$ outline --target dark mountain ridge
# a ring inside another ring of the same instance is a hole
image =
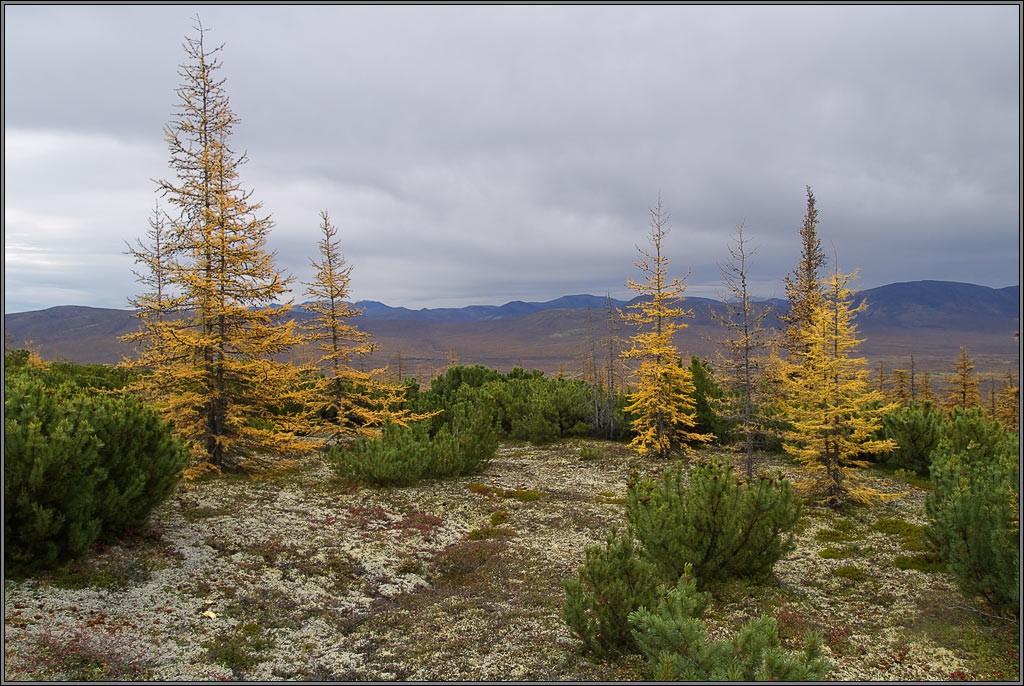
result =
[[[455,349],[463,363],[478,362],[500,367],[521,363],[553,372],[560,364],[573,365],[591,326],[599,339],[604,335],[606,297],[579,293],[544,302],[513,301],[500,306],[476,306],[414,310],[370,301],[357,302],[365,311],[354,323],[374,335],[381,351],[366,363],[388,364],[398,351],[409,361],[438,366],[445,364],[450,349]],[[991,368],[1019,365],[1019,343],[1013,337],[1019,326],[1019,285],[998,289],[956,282],[921,281],[891,284],[857,293],[868,302],[868,309],[857,317],[859,327],[866,340],[861,352],[872,359],[898,360],[912,353],[922,362],[930,355],[938,369],[952,363],[958,345],[965,345]],[[34,346],[45,359],[111,363],[131,354],[131,349],[117,338],[138,328],[132,311],[74,306],[59,306],[40,311],[4,314],[5,343],[7,347]],[[725,309],[720,301],[695,297],[683,302],[695,315],[678,337],[681,351],[710,357],[715,349],[711,339],[721,336],[721,327],[711,320],[711,311]],[[758,306],[773,306],[775,316],[787,310],[785,300],[759,301]],[[300,322],[311,315],[298,305],[293,312]],[[619,309],[638,300],[612,302]],[[764,323],[771,327],[778,322],[773,315]]]

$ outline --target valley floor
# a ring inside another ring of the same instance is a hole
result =
[[[563,442],[546,448],[505,444],[485,474],[401,489],[355,489],[336,479],[315,455],[292,470],[261,480],[223,476],[183,487],[154,513],[147,528],[59,570],[21,581],[5,580],[5,679],[82,680],[629,680],[643,677],[639,660],[616,665],[590,662],[561,619],[562,578],[575,574],[587,546],[602,543],[609,525],[624,522],[625,483],[632,470],[658,470],[665,465],[639,459],[617,443]],[[836,513],[823,508],[804,508],[796,550],[776,565],[774,576],[764,586],[735,582],[722,589],[706,618],[711,634],[725,635],[754,615],[776,616],[784,644],[795,648],[808,627],[822,631],[833,680],[1018,680],[1018,625],[989,616],[982,604],[962,596],[948,573],[931,571],[921,545],[925,491],[875,473],[871,484],[881,491],[907,493],[882,505]],[[769,465],[798,482],[799,471],[779,457]],[[579,447],[596,447],[599,457],[584,460]]]

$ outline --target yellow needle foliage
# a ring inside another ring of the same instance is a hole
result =
[[[1006,376],[1002,382],[999,393],[996,399],[996,419],[1009,431],[1018,431],[1020,422],[1019,387],[1011,373],[1007,372]]]
[[[953,370],[953,374],[948,380],[948,389],[946,399],[946,407],[950,412],[957,407],[965,408],[980,406],[982,403],[978,388],[980,380],[972,373],[975,367],[974,360],[969,358],[965,347],[961,346]]]
[[[204,29],[198,24],[198,38],[186,38],[187,63],[182,65],[179,112],[165,130],[176,180],[160,182],[160,189],[180,214],[171,220],[166,241],[149,251],[141,250],[135,256],[150,268],[150,286],[159,284],[154,292],[135,300],[142,326],[134,338],[142,351],[135,365],[149,371],[140,384],[142,393],[154,400],[192,449],[195,463],[187,475],[229,467],[269,467],[308,447],[300,435],[309,431],[309,423],[302,409],[307,395],[300,367],[275,361],[301,340],[288,316],[290,305],[274,305],[287,291],[291,279],[274,267],[274,255],[266,250],[266,236],[272,225],[270,218],[257,216],[260,208],[241,187],[237,173],[246,156],[235,155],[227,143],[236,120],[221,81],[213,77],[220,64],[214,51],[204,48]]]
[[[631,348],[622,353],[623,358],[640,360],[640,366],[637,372],[637,390],[627,396],[629,404],[624,410],[635,417],[631,425],[636,435],[630,445],[640,454],[666,458],[673,448],[694,441],[711,441],[711,436],[690,431],[696,424],[695,401],[693,395],[694,384],[689,368],[680,365],[680,355],[673,342],[673,334],[688,325],[678,319],[692,316],[692,312],[679,307],[686,287],[680,279],[668,277],[669,259],[662,254],[662,242],[667,233],[667,217],[659,197],[657,207],[651,210],[651,226],[649,238],[654,253],[640,249],[641,258],[635,265],[646,275],[643,283],[627,280],[627,285],[645,298],[627,308],[624,318],[627,323],[637,328],[637,333],[630,337]]]
[[[314,280],[307,284],[306,295],[314,299],[304,307],[315,315],[305,326],[307,341],[315,342],[321,355],[317,365],[325,375],[317,377],[310,406],[315,413],[332,417],[334,437],[359,433],[368,434],[388,421],[403,424],[430,415],[413,415],[409,411],[396,408],[405,400],[402,387],[384,383],[378,380],[383,370],[367,372],[356,370],[351,365],[352,355],[371,353],[375,348],[369,333],[361,331],[347,320],[363,313],[347,301],[351,271],[340,251],[339,243],[335,239],[338,230],[331,224],[327,211],[321,211],[323,237],[319,243],[320,260],[311,262],[316,271]]]
[[[867,503],[889,497],[865,485],[857,473],[857,468],[868,466],[866,461],[855,459],[859,454],[886,451],[896,447],[891,440],[876,440],[872,437],[881,425],[881,417],[895,407],[895,403],[887,403],[881,391],[869,389],[866,360],[852,356],[861,341],[856,338],[855,315],[867,308],[865,302],[854,308],[851,303],[853,295],[847,284],[857,274],[842,275],[837,270],[823,282],[822,299],[813,310],[809,323],[801,331],[801,350],[797,354],[799,361],[796,373],[786,375],[783,404],[786,416],[793,428],[785,436],[785,451],[799,460],[811,474],[811,482],[802,485],[822,494],[829,505],[837,506],[849,499]]]

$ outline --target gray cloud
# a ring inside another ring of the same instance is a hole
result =
[[[821,215],[820,236],[845,270],[860,266],[862,288],[927,277],[1003,286],[1019,282],[1019,6],[853,7],[390,7],[330,6],[230,8],[198,7],[212,44],[225,43],[222,74],[240,123],[233,143],[251,157],[241,176],[277,223],[269,241],[285,270],[309,280],[321,208],[330,212],[353,272],[353,296],[413,307],[546,299],[577,291],[628,296],[624,284],[647,228],[647,210],[661,191],[674,226],[666,247],[680,275],[690,269],[690,295],[714,295],[731,233],[740,220],[759,251],[751,274],[767,296],[781,294],[780,280],[796,261],[805,183],[813,186]],[[190,35],[194,10],[186,7],[5,6],[5,307],[8,312],[68,303],[121,307],[136,289],[123,243],[143,234],[154,197],[152,179],[170,175],[161,131],[173,110],[183,36]]]

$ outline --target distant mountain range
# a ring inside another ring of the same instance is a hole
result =
[[[445,365],[452,349],[463,363],[481,363],[500,368],[521,364],[553,372],[560,364],[571,369],[590,331],[598,338],[605,336],[605,297],[584,294],[565,296],[545,302],[510,302],[503,305],[411,310],[371,301],[356,302],[365,313],[353,323],[374,335],[380,349],[366,364],[388,364],[400,353],[411,375],[419,365],[427,370]],[[1013,337],[1019,326],[1019,285],[998,289],[958,282],[920,281],[892,284],[859,292],[869,307],[857,320],[865,341],[860,350],[863,355],[888,365],[903,365],[910,354],[922,368],[948,369],[960,345],[967,346],[970,354],[977,357],[979,368],[994,372],[1019,366],[1019,341]],[[132,311],[74,306],[61,306],[38,311],[4,315],[5,342],[8,347],[34,346],[45,359],[111,363],[132,352],[118,337],[138,328]],[[723,309],[721,301],[688,297],[683,304],[694,311],[689,327],[677,335],[677,343],[685,353],[710,357],[714,350],[713,338],[721,337],[721,327],[711,320],[711,311]],[[775,314],[786,311],[786,302],[777,299],[758,303],[773,308]],[[293,310],[298,321],[310,315],[300,307]],[[611,301],[619,309],[634,301]],[[773,315],[766,324],[777,323]]]

